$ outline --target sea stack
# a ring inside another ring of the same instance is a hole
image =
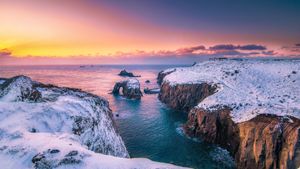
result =
[[[135,75],[131,72],[127,72],[125,69],[123,70],[118,74],[119,76],[128,77],[141,77],[136,75]]]
[[[123,96],[129,99],[141,99],[142,95],[143,96],[141,91],[140,89],[140,85],[139,81],[135,78],[130,78],[128,79],[123,81],[117,82],[115,84],[112,93],[116,95],[119,95],[120,93],[120,88],[122,88],[122,92]]]
[[[297,73],[300,69],[300,60],[294,60],[290,59],[284,60],[265,60],[243,59],[236,60],[232,59],[224,60],[213,60],[200,63],[191,67],[171,69],[160,72],[159,79],[163,75],[159,99],[169,107],[189,112],[188,120],[184,127],[185,133],[193,137],[199,137],[208,142],[217,144],[222,147],[228,150],[235,159],[236,164],[238,169],[253,169],[276,168],[287,169],[298,168],[300,165],[300,137],[299,133],[300,123],[300,75]]]

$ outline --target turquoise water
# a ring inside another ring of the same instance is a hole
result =
[[[109,94],[115,82],[124,78],[117,75],[121,69],[132,71],[136,74],[142,76],[139,78],[141,85],[141,89],[148,87],[150,88],[157,87],[156,80],[157,73],[161,70],[179,65],[169,66],[164,65],[158,66],[139,66],[141,65],[125,66],[116,65],[96,66],[42,66],[4,67],[0,67],[0,77],[10,77],[21,74],[26,75],[35,80],[45,83],[51,83],[61,86],[65,86],[79,88],[84,90],[104,97],[109,100],[112,109],[114,113],[114,119],[118,130],[123,139],[131,157],[142,157],[157,161],[171,163],[182,166],[204,169],[217,168],[232,168],[232,160],[227,152],[213,145],[194,139],[188,138],[182,133],[181,126],[187,120],[187,114],[169,109],[157,99],[157,94],[151,95],[144,94],[141,100],[129,100],[119,96],[114,96]],[[149,84],[145,83],[146,80],[151,80]]]

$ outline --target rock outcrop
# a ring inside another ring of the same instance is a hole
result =
[[[161,86],[161,92],[158,98],[169,107],[189,112],[187,122],[184,126],[185,133],[193,137],[198,137],[210,143],[218,144],[229,151],[235,160],[237,168],[242,169],[297,169],[300,165],[300,137],[299,133],[300,125],[300,121],[297,117],[297,105],[293,104],[298,96],[294,93],[299,91],[298,85],[295,85],[297,77],[291,72],[300,68],[296,63],[290,62],[284,60],[282,64],[277,64],[252,61],[249,63],[242,60],[234,61],[238,67],[230,65],[233,61],[213,61],[201,64],[194,67],[181,70],[174,75],[170,74],[166,76]],[[265,89],[252,101],[251,94],[261,90],[262,85],[270,85],[267,87],[280,86],[281,88],[276,87],[276,91],[272,92],[272,88],[269,88],[270,92]],[[272,72],[276,66],[289,68],[290,70],[285,69],[287,73],[277,72],[263,77],[263,73],[268,71]],[[295,108],[282,110],[273,107],[286,102],[290,102],[290,107],[295,106]],[[279,85],[268,84],[264,84],[265,77],[269,79],[269,83],[276,83]],[[207,67],[212,67],[216,72],[206,72]],[[245,91],[238,90],[240,85],[246,85]],[[287,99],[281,99],[271,98],[277,93],[279,98],[285,97]],[[260,98],[269,98],[272,102],[264,102]],[[224,71],[224,67],[230,67],[235,69]],[[261,75],[252,74],[252,70]],[[247,79],[256,80],[249,83]],[[255,88],[251,88],[252,87],[250,83],[254,83]],[[219,66],[223,66],[218,74]],[[230,76],[230,80],[226,80],[226,76]],[[197,79],[189,79],[189,72],[191,77]],[[219,83],[212,83],[215,79]],[[289,84],[288,88],[283,86]],[[283,82],[288,84],[280,84]],[[242,101],[239,103],[234,101]],[[222,78],[223,73],[221,71],[225,72]],[[250,88],[248,92],[247,87]],[[263,112],[270,112],[270,114]],[[228,65],[222,65],[224,63]]]
[[[156,94],[160,93],[160,88],[156,88],[148,89],[150,88],[145,88],[144,91],[145,94]]]
[[[169,106],[169,107],[174,109],[187,111],[189,110],[200,102],[205,98],[210,95],[211,95],[215,92],[216,88],[216,86],[212,86],[205,83],[201,84],[186,84],[172,85],[169,83],[162,83],[160,92],[161,91],[158,96],[161,101]]]
[[[158,74],[157,78],[157,82],[160,86],[162,84],[164,77],[173,72],[177,70],[175,69],[167,69],[169,70],[160,71]]]
[[[113,89],[112,93],[115,95],[119,95],[120,94],[120,90],[122,87],[122,95],[127,98],[130,99],[140,99],[142,97],[142,93],[140,89],[140,84],[138,80],[134,78],[130,78],[124,81],[116,82],[116,83]]]
[[[125,69],[123,70],[118,74],[119,76],[128,77],[141,77],[136,75],[135,75],[131,72],[127,72]]]

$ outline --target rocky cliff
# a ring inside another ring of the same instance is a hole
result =
[[[189,84],[171,85],[168,83],[163,83],[161,86],[161,91],[159,94],[159,99],[169,106],[171,108],[179,110],[183,110],[187,111],[196,105],[208,96],[213,94],[215,92],[216,88],[215,86],[209,85],[205,83],[199,84]]]
[[[229,109],[220,109],[212,112],[201,109],[192,109],[189,114],[188,121],[184,127],[187,134],[194,137],[199,137],[205,140],[205,141],[220,145],[222,147],[227,149],[234,157],[238,168],[247,168],[251,169],[264,168],[270,169],[277,168],[286,168],[290,169],[300,167],[299,141],[300,143],[299,131],[300,123],[299,119],[292,117],[281,117],[274,115],[259,115],[248,121],[240,123],[236,123],[231,120]]]
[[[264,68],[269,66],[270,70],[270,63],[247,61],[233,61],[236,65],[232,67],[232,61],[213,61],[199,64],[192,68],[187,68],[175,71],[166,76],[161,86],[161,92],[158,98],[167,105],[172,108],[189,111],[188,120],[184,127],[186,134],[195,137],[199,137],[204,140],[211,143],[217,144],[229,151],[235,159],[237,168],[258,169],[273,169],[277,168],[286,169],[292,169],[300,167],[300,139],[299,135],[300,121],[297,115],[298,113],[297,105],[295,101],[298,97],[289,92],[290,89],[299,94],[299,88],[294,84],[283,88],[278,88],[274,93],[261,93],[254,98],[250,97],[256,91],[270,84],[262,84],[263,78],[268,78],[272,75],[256,77],[251,71],[252,65],[255,72],[261,75],[258,69],[260,64],[265,64]],[[278,99],[287,94],[286,98],[293,97],[292,101],[287,99],[284,100],[280,99],[273,103],[261,102],[262,98],[273,99],[266,94],[278,94]],[[292,71],[299,69],[299,64],[287,62],[282,65],[275,63],[278,68],[270,71],[282,70],[284,64],[290,65],[287,75],[282,76],[289,76]],[[297,77],[290,79],[279,77],[272,77],[273,82],[277,85],[284,82],[288,84],[296,82]],[[291,109],[287,107],[280,111],[275,107],[283,102],[296,106]],[[204,70],[212,66],[216,72],[221,65],[220,74]],[[255,80],[255,87],[251,86],[251,82],[247,82],[248,75],[252,75],[251,80]],[[240,90],[239,85],[246,85],[252,91]],[[227,67],[235,68],[232,70],[226,70]],[[282,95],[279,90],[284,90]],[[278,72],[272,74],[277,76]],[[210,79],[208,74],[212,74]],[[259,109],[269,109],[263,111]],[[257,103],[251,100],[254,99]],[[196,79],[190,79],[191,77]],[[281,87],[285,85],[281,84]]]

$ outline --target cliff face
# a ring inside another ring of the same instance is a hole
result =
[[[300,122],[298,119],[291,117],[281,117],[273,115],[259,115],[248,121],[240,123],[234,123],[231,119],[230,114],[230,110],[225,108],[226,109],[220,109],[212,112],[201,109],[194,109],[190,111],[188,121],[185,126],[185,130],[188,135],[196,137],[200,137],[206,141],[220,145],[222,147],[227,149],[234,157],[238,168],[245,168],[252,169],[263,168],[270,169],[277,168],[288,169],[296,168],[300,165],[299,144],[299,132]]]
[[[189,111],[189,115],[188,120],[184,128],[187,134],[194,137],[199,137],[204,140],[211,143],[217,144],[229,151],[235,159],[238,168],[249,169],[263,168],[270,169],[280,168],[283,169],[292,169],[300,166],[300,139],[299,134],[300,120],[296,118],[287,116],[281,117],[274,115],[268,115],[264,114],[258,115],[250,120],[239,123],[234,122],[230,114],[232,110],[230,107],[218,106],[211,110],[195,107],[200,102],[208,96],[213,94],[216,88],[205,83],[201,84],[186,84],[170,85],[170,83],[164,82],[161,87],[161,92],[159,96],[159,99],[168,106],[175,109],[185,110]]]
[[[213,94],[216,88],[215,86],[212,86],[205,83],[201,84],[191,84],[171,85],[168,83],[163,83],[161,86],[161,91],[158,96],[160,100],[169,106],[169,107],[174,109],[187,111],[196,105],[208,96]]]

